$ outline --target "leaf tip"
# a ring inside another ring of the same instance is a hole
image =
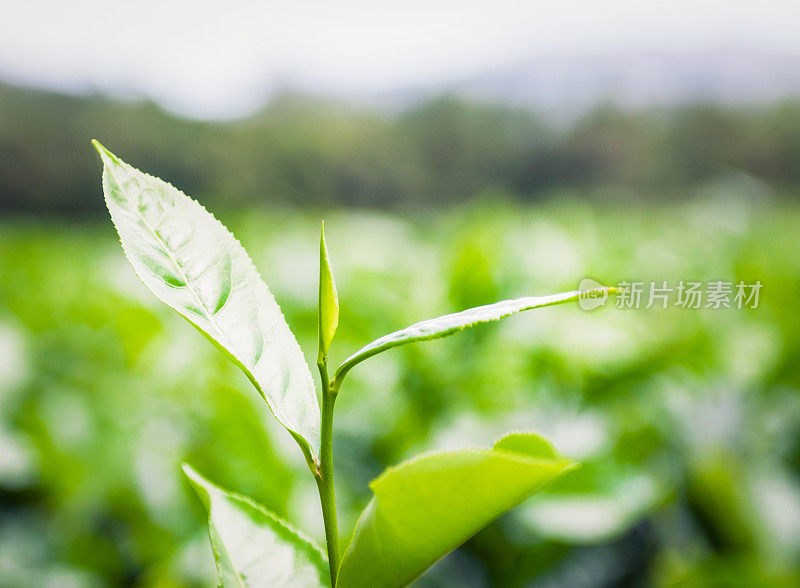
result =
[[[320,249],[322,253],[323,251],[326,258],[327,256],[327,248],[325,236],[325,220],[321,218],[320,241]]]
[[[181,469],[202,502],[207,506],[210,501],[210,488],[214,485],[191,466],[187,463],[181,463]]]
[[[184,461],[180,466],[185,475],[190,479],[194,479],[199,476],[198,472],[190,465]]]
[[[118,158],[112,153],[96,139],[92,139],[91,142],[92,145],[96,150],[105,164],[109,161],[118,162]]]

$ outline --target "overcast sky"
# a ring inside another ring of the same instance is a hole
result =
[[[108,92],[151,96],[173,110],[200,117],[241,116],[260,104],[272,89],[288,85],[312,91],[348,95],[364,95],[453,80],[533,57],[550,54],[586,54],[594,51],[655,49],[687,51],[727,44],[746,44],[800,55],[800,1],[674,0],[664,2],[610,0],[537,2],[439,0],[388,2],[375,1],[231,0],[211,3],[200,0],[74,1],[6,0],[0,18],[0,79],[77,91],[96,89]]]

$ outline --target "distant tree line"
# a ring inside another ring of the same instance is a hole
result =
[[[250,118],[228,122],[202,122],[173,116],[151,102],[125,102],[98,95],[79,97],[0,84],[0,209],[6,213],[47,214],[92,214],[102,210],[98,180],[99,167],[88,139],[95,137],[133,164],[169,180],[215,207],[268,206],[355,206],[398,209],[448,206],[468,200],[487,190],[501,190],[523,200],[537,200],[565,189],[592,190],[615,186],[646,198],[668,198],[680,194],[684,188],[736,170],[749,174],[788,194],[800,184],[800,102],[789,101],[768,106],[732,108],[708,103],[629,111],[610,104],[601,105],[570,124],[557,124],[530,110],[467,101],[451,96],[433,98],[401,112],[390,114],[292,94],[279,95]]]

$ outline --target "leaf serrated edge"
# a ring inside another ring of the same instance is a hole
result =
[[[208,511],[208,522],[209,526],[215,526],[211,518],[211,496],[207,488],[209,487],[227,497],[244,503],[265,516],[270,520],[282,527],[307,544],[308,547],[318,554],[323,562],[327,564],[327,554],[314,540],[288,522],[269,511],[264,507],[247,496],[222,488],[201,474],[187,463],[182,463],[181,469],[190,482],[198,496],[205,505]],[[220,555],[212,534],[210,540],[215,556]],[[246,587],[238,571],[234,570],[242,588]],[[219,577],[221,577],[218,558],[214,557]],[[207,499],[199,495],[199,489],[206,493]],[[228,549],[223,547],[226,553]]]
[[[418,462],[435,457],[447,457],[452,456],[475,455],[486,456],[499,455],[525,465],[538,465],[551,464],[565,467],[580,463],[565,457],[553,458],[539,458],[516,452],[500,449],[481,447],[468,447],[457,450],[433,451],[424,452],[398,464],[387,468],[376,478],[369,483],[369,487],[375,493],[380,487],[384,479],[404,469],[415,466]]]
[[[286,418],[281,409],[273,404],[248,368],[235,356],[208,333],[184,315],[173,308],[173,310],[193,326],[243,372],[262,397],[275,418],[283,425],[299,445],[309,467],[313,471],[316,466],[316,457],[314,453],[318,448],[318,434],[314,448],[300,432],[289,427]],[[236,236],[201,203],[176,187],[171,183],[141,170],[122,160],[94,138],[91,142],[102,158],[106,156],[119,165],[129,168],[151,180],[162,183],[181,194],[202,211],[240,247],[251,269],[265,287],[266,283],[252,259]],[[170,308],[173,306],[151,288],[131,263],[135,275],[150,292]],[[131,259],[129,252],[122,239],[120,230],[114,216],[109,214],[126,258]],[[282,319],[286,322],[285,315],[270,289],[266,287],[267,294],[275,305]],[[106,206],[110,213],[106,176],[103,172],[102,185]],[[298,341],[291,329],[287,329],[301,357],[305,359]],[[308,371],[312,391],[314,390],[313,379]],[[303,424],[308,423],[308,414],[306,414]],[[318,400],[315,407],[319,410]]]

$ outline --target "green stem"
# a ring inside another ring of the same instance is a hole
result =
[[[332,444],[333,430],[333,417],[336,392],[332,389],[328,378],[327,367],[327,357],[318,362],[321,378],[323,395],[321,433],[320,461],[316,478],[321,504],[325,530],[332,586],[335,587],[340,556],[338,526],[335,497],[333,463],[333,448]]]

